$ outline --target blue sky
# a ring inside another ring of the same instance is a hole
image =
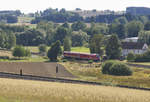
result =
[[[98,10],[104,10],[108,9],[117,11],[120,10],[125,10],[126,7],[131,6],[150,7],[150,0],[1,0],[0,6],[0,10],[14,10],[18,9],[25,13],[34,12],[38,10],[43,10],[47,8],[57,8],[61,9],[62,8],[66,8],[68,10],[72,10],[76,8],[79,8],[87,10],[97,9]]]

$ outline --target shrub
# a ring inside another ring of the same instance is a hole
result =
[[[116,63],[112,65],[110,69],[110,73],[108,73],[112,75],[123,76],[127,76],[132,75],[133,72],[132,71],[126,64],[120,63]]]
[[[47,46],[43,44],[39,46],[39,49],[40,53],[44,53],[47,52]]]
[[[102,73],[105,74],[109,74],[111,66],[116,62],[113,61],[107,61],[103,64],[102,65]]]
[[[88,63],[91,64],[93,63],[93,60],[89,60]]]
[[[13,56],[18,57],[29,57],[31,55],[30,50],[25,49],[23,46],[16,46],[13,50]]]
[[[136,55],[135,60],[135,62],[150,62],[150,50],[149,50],[143,54]]]
[[[130,62],[135,60],[135,55],[133,53],[129,53],[127,56],[127,61],[129,61]]]

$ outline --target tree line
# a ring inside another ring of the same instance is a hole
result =
[[[44,20],[45,21],[51,21],[57,23],[63,23],[67,22],[74,23],[72,22],[82,21],[88,23],[92,22],[99,23],[105,23],[109,24],[114,22],[118,22],[122,24],[126,23],[127,22],[133,21],[134,20],[143,22],[147,22],[147,20],[150,20],[150,16],[148,15],[135,15],[129,12],[130,13],[118,14],[116,15],[115,13],[99,15],[95,16],[87,17],[80,16],[79,14],[75,12],[67,11],[65,9],[61,9],[61,10],[49,8],[49,9],[44,10],[44,11],[37,12],[33,15],[35,15],[35,19],[31,21],[32,24],[36,24],[39,23],[39,22]]]

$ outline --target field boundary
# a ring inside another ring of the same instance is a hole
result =
[[[142,68],[145,68],[150,69],[150,65],[144,65],[138,64],[126,63],[130,66]]]
[[[10,73],[0,72],[0,78],[7,78],[16,79],[31,80],[43,81],[54,82],[69,83],[77,84],[81,84],[96,85],[101,85],[106,86],[106,85],[102,84],[103,83],[95,82],[85,81],[77,80],[69,79],[61,78],[47,77],[36,76],[30,75],[26,75],[14,74]],[[131,89],[136,89],[141,90],[150,91],[150,88],[146,88],[136,87],[121,85],[115,85],[114,87],[126,88]],[[108,86],[109,86],[108,84],[107,87]]]

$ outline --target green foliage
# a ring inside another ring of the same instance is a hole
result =
[[[23,48],[25,47],[20,46],[16,46],[13,50],[13,56],[18,57],[29,57],[31,55],[30,50]]]
[[[84,29],[86,28],[86,24],[83,22],[79,21],[74,23],[73,23],[71,27],[73,31],[85,30]]]
[[[126,30],[125,25],[121,24],[116,24],[112,23],[114,24],[109,25],[109,33],[112,34],[114,33],[118,35],[118,37],[122,39],[126,37],[127,35],[126,34]]]
[[[144,30],[145,30],[149,31],[150,29],[150,21],[148,21],[144,26]]]
[[[15,35],[11,32],[7,31],[8,32],[2,31],[0,31],[0,47],[3,48],[11,49],[12,47],[16,45],[16,39]]]
[[[102,56],[104,51],[103,46],[103,35],[99,34],[98,35],[94,35],[90,42],[90,52],[92,53],[96,53],[100,55],[101,56]]]
[[[72,45],[73,47],[78,46],[83,46],[84,44],[84,43],[88,42],[89,39],[87,38],[89,38],[87,34],[84,32],[80,30],[81,31],[73,31],[72,34],[71,38],[72,42]]]
[[[40,53],[44,53],[47,52],[47,46],[43,44],[41,45],[39,45],[39,49]]]
[[[102,72],[103,74],[107,74],[121,76],[125,76],[132,75],[133,72],[132,71],[127,65],[119,61],[115,61],[111,60],[110,61],[106,61],[102,66]]]
[[[86,28],[86,31],[89,36],[90,34],[92,38],[95,34],[108,34],[109,29],[107,25],[103,23],[91,23],[91,27],[90,28]]]
[[[57,57],[62,54],[61,44],[60,41],[57,41],[53,44],[52,45],[50,49],[49,49],[47,54],[48,58],[52,61],[57,61]]]
[[[64,51],[71,51],[71,42],[70,38],[66,37],[64,40],[64,45],[63,43]]]
[[[128,23],[126,27],[127,29],[127,36],[130,37],[137,37],[139,32],[144,29],[144,25],[139,21],[132,21]]]
[[[126,64],[122,63],[115,63],[111,66],[110,71],[109,75],[110,74],[112,75],[123,76],[128,76],[132,75],[133,72],[132,71]]]
[[[131,62],[135,60],[135,56],[131,51],[127,56],[127,61]]]
[[[35,29],[32,29],[28,30],[20,34],[17,34],[16,36],[17,40],[17,44],[19,45],[30,46],[37,46],[44,43],[45,42],[43,33],[42,33],[39,31]]]
[[[88,63],[91,64],[93,63],[93,60],[89,60]]]
[[[109,59],[119,59],[121,55],[121,49],[122,51],[121,46],[121,44],[117,36],[118,35],[113,34],[108,40],[107,44],[106,45],[106,54]]]
[[[150,42],[150,31],[140,31],[138,37],[138,42],[147,43],[149,46]]]
[[[149,50],[143,54],[139,54],[135,56],[135,62],[150,62],[150,50]]]
[[[57,41],[58,39],[61,43],[62,45],[64,40],[64,38],[67,36],[69,36],[70,32],[71,31],[67,28],[62,27],[58,27],[54,36],[54,40]]]
[[[124,17],[120,17],[116,19],[115,18],[114,23],[119,24],[127,24],[128,22],[128,20]]]
[[[62,23],[62,27],[66,28],[70,28],[70,26],[66,21],[63,25]]]
[[[115,62],[111,60],[107,61],[106,62],[102,64],[102,73],[105,74],[109,74],[110,73],[110,69],[111,67]]]

